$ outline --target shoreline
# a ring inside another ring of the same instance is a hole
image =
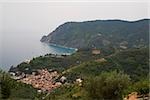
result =
[[[24,62],[29,63],[32,59],[40,56],[44,56],[48,54],[57,55],[59,56],[64,55],[70,55],[78,51],[78,49],[76,48],[72,48],[59,45],[51,43],[50,44],[46,43],[44,44],[47,44],[48,46],[52,46],[65,49],[74,50],[71,52],[66,52],[60,53],[62,52],[58,53],[55,52],[51,53],[50,52],[42,55],[36,56],[30,57],[32,58],[27,58],[21,61],[17,64],[14,64],[9,67],[10,68],[6,70],[8,73],[9,71],[12,66],[14,67],[18,67],[16,66]]]
[[[69,49],[77,51],[78,49],[77,48],[73,48],[64,46],[58,44],[50,43],[46,43],[46,44],[58,47],[63,48]]]

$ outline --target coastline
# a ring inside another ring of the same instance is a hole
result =
[[[76,51],[78,51],[78,49],[77,48],[73,48],[64,46],[58,44],[50,43],[45,43],[52,46],[62,47],[61,48],[71,49],[72,51],[72,49]]]
[[[13,64],[10,66],[9,67],[6,71],[8,72],[12,66],[15,67],[21,63],[24,62],[28,63],[34,58],[41,56],[45,56],[47,54],[59,55],[57,56],[62,55],[70,55],[78,51],[78,49],[76,48],[72,48],[59,45],[50,43],[51,44],[45,43],[47,46],[53,47],[57,49],[61,48],[62,49],[68,49],[69,51],[68,53],[68,51],[57,53],[59,52],[50,52],[42,55],[36,56],[34,56],[30,58],[26,58],[18,63],[14,64]],[[2,68],[3,68],[3,67],[2,66]]]

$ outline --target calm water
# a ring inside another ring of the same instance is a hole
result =
[[[54,45],[48,45],[44,43],[41,43],[40,40],[41,36],[36,34],[37,33],[32,34],[32,35],[28,33],[24,34],[16,33],[9,34],[11,33],[7,34],[1,34],[0,47],[0,68],[7,71],[10,67],[10,66],[14,65],[15,66],[23,61],[24,61],[28,59],[32,59],[34,57],[41,56],[39,55],[44,55],[48,53],[58,54],[67,53],[72,53],[76,51],[73,49],[66,48]]]

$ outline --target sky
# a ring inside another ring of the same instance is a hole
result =
[[[35,32],[39,33],[40,36],[47,34],[54,30],[56,27],[65,22],[70,21],[78,21],[97,20],[118,19],[133,21],[145,18],[149,18],[148,11],[148,4],[149,4],[147,0],[143,0],[142,2],[139,0],[132,0],[128,1],[122,0],[119,1],[115,0],[106,0],[100,1],[96,0],[92,1],[86,0],[76,0],[78,1],[73,0],[67,1],[69,0],[55,0],[57,1],[51,0],[1,0],[0,3],[0,32],[3,33],[9,33],[9,32],[21,34],[22,31],[24,30],[31,32]]]
[[[65,1],[69,2],[67,1],[71,2],[69,1],[73,2],[71,1],[75,2],[73,1],[78,2],[84,2],[87,1],[85,2],[89,1],[87,2],[93,1],[91,2],[96,1],[104,2],[102,1],[109,2],[117,2],[115,1],[119,2],[117,1],[122,2],[142,2],[140,1],[145,2],[147,2],[149,0],[1,0],[1,2],[49,2],[53,1],[57,2],[55,1],[61,2],[59,1],[63,2]]]

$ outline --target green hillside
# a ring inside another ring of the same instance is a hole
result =
[[[32,87],[32,86],[19,82],[18,82],[15,80],[11,78],[9,74],[2,71],[0,71],[0,99],[3,100],[27,100],[27,99],[29,100],[34,99],[37,95],[37,90]]]
[[[21,72],[30,73],[38,69],[42,69],[44,68],[51,69],[59,71],[60,75],[62,75],[55,81],[59,81],[61,76],[63,76],[67,78],[66,82],[60,87],[55,89],[50,93],[49,93],[30,95],[31,97],[27,97],[28,98],[32,98],[33,95],[35,98],[33,99],[38,100],[43,97],[47,100],[91,100],[95,99],[96,100],[103,99],[105,100],[110,99],[119,100],[124,96],[132,92],[137,92],[142,95],[144,95],[148,93],[149,87],[148,74],[149,76],[149,56],[148,58],[149,50],[146,46],[146,48],[134,49],[122,50],[124,51],[109,52],[110,54],[107,53],[103,51],[102,53],[97,55],[93,55],[91,49],[84,49],[80,50],[72,55],[68,56],[58,57],[52,57],[55,55],[47,54],[47,55],[35,58],[28,63],[22,63],[16,67],[10,69],[10,72],[21,71]],[[27,92],[26,89],[21,90],[23,91],[25,95],[20,95],[19,96],[24,98],[28,92],[28,89],[32,91],[34,91],[35,90],[31,88],[27,88]],[[77,83],[76,84],[76,79],[80,79],[84,81],[83,82],[81,86]],[[14,98],[16,95],[18,98],[18,95],[14,94]],[[31,70],[26,70],[28,68]],[[115,94],[111,95],[113,94],[111,93],[117,93]],[[23,85],[18,85],[21,86]]]
[[[23,72],[27,73],[31,73],[31,72],[36,70],[39,69],[47,68],[47,69],[60,71],[60,72],[65,70],[73,66],[78,65],[86,61],[89,61],[97,59],[114,53],[115,52],[114,48],[110,48],[112,47],[105,49],[99,49],[101,50],[101,54],[97,55],[93,55],[91,49],[80,49],[75,53],[69,56],[62,55],[62,56],[55,55],[51,54],[48,54],[44,56],[36,57],[38,58],[33,58],[30,62],[30,63],[23,62],[15,67],[11,67],[10,70],[12,72],[20,71]],[[29,68],[28,69],[28,70],[25,69]]]
[[[120,52],[115,54],[115,55],[104,57],[105,61],[95,61],[85,62],[77,66],[75,66],[65,71],[64,72],[67,77],[72,80],[77,78],[78,77],[84,78],[93,77],[98,75],[102,73],[100,72],[107,71],[111,71],[115,70],[122,71],[129,75],[132,79],[133,81],[137,81],[141,79],[141,78],[145,78],[148,77],[149,70],[148,49],[149,48],[143,48],[139,49],[132,49]]]
[[[134,21],[133,22],[118,20],[97,20],[93,21],[77,22],[67,22],[63,24],[58,27],[52,32],[48,35],[47,36],[43,36],[41,40],[42,42],[58,44],[69,47],[80,48],[92,48],[90,47],[104,48],[107,46],[111,46],[119,48],[123,48],[137,47],[142,47],[146,45],[148,45],[149,27],[149,19],[142,19],[144,20]]]
[[[85,62],[77,66],[75,66],[63,72],[63,76],[67,76],[67,81],[72,83],[69,85],[65,85],[55,90],[51,93],[48,95],[46,100],[59,100],[59,99],[63,100],[67,99],[68,100],[115,100],[121,100],[123,96],[124,96],[132,92],[138,92],[138,94],[143,95],[147,94],[149,91],[149,83],[148,79],[149,71],[148,62],[149,64],[148,57],[148,48],[142,48],[140,49],[133,49],[120,52],[111,56],[107,56],[105,61],[101,61],[99,62],[95,61]],[[84,85],[80,86],[78,84],[74,83],[77,78],[81,78],[83,80],[83,84]],[[117,92],[116,93],[116,94],[113,93]]]
[[[56,57],[52,57],[51,53],[50,55],[41,56],[36,58],[35,58],[28,63],[24,62],[20,64],[16,67],[12,67],[10,70],[10,72],[14,72],[19,71],[26,73],[31,73],[32,71],[36,71],[37,69],[41,69],[45,68],[51,70],[56,70],[66,75],[70,78],[82,77],[82,78],[90,76],[94,76],[98,75],[103,71],[109,71],[114,70],[123,71],[128,74],[132,76],[130,77],[134,79],[132,80],[138,80],[142,77],[146,77],[148,75],[149,67],[149,60],[148,55],[149,53],[148,48],[142,48],[140,49],[130,49],[114,53],[113,53],[109,55],[105,54],[93,55],[91,50],[90,49],[86,50],[81,50],[74,54],[69,56],[65,56],[60,58]],[[28,69],[28,70],[25,69],[29,68]],[[101,60],[102,58],[102,62]]]

